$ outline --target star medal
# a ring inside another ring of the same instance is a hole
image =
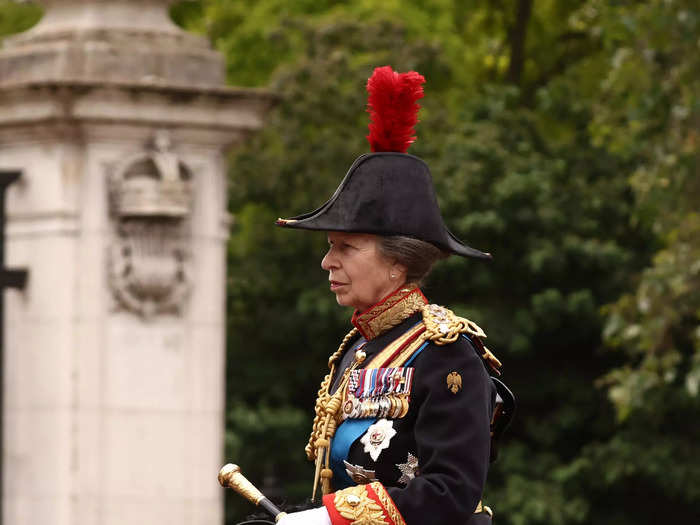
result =
[[[395,465],[401,473],[401,477],[399,478],[398,483],[406,485],[413,479],[414,479],[418,472],[418,459],[413,454],[409,453],[408,454],[406,463]]]
[[[391,438],[397,433],[393,428],[393,422],[386,419],[381,419],[371,425],[363,436],[360,441],[364,446],[364,451],[369,454],[372,459],[376,461],[383,450],[389,447]]]

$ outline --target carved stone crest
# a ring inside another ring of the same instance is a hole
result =
[[[152,146],[120,162],[110,175],[110,204],[117,238],[111,249],[109,260],[109,280],[117,309],[127,310],[146,318],[163,313],[180,313],[189,292],[190,280],[188,241],[192,198],[192,173],[172,150],[168,135],[162,131],[156,135]]]

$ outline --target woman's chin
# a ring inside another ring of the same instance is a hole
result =
[[[346,294],[339,293],[335,292],[337,303],[341,306],[352,306],[348,303],[347,299]]]
[[[359,308],[357,306],[347,294],[339,293],[336,292],[336,300],[338,305],[355,309]]]

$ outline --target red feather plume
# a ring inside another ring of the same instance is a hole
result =
[[[370,115],[369,134],[367,138],[373,152],[406,152],[409,146],[416,140],[415,131],[415,126],[418,121],[417,114],[420,106],[417,102],[424,95],[422,85],[425,81],[424,77],[415,71],[404,73],[399,73],[392,70],[391,66],[377,67],[367,82],[368,100],[368,111]]]

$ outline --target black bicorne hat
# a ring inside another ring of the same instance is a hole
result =
[[[462,256],[490,259],[491,255],[465,245],[450,232],[442,220],[428,165],[418,157],[403,152],[416,138],[411,136],[416,122],[417,98],[421,98],[423,77],[414,72],[400,74],[393,72],[389,66],[377,68],[368,83],[370,113],[372,117],[369,139],[374,152],[357,158],[332,196],[324,205],[312,212],[287,219],[277,219],[277,225],[297,229],[367,233],[386,236],[399,235],[411,237],[428,242],[443,250]],[[397,105],[410,108],[410,114],[396,110]]]

